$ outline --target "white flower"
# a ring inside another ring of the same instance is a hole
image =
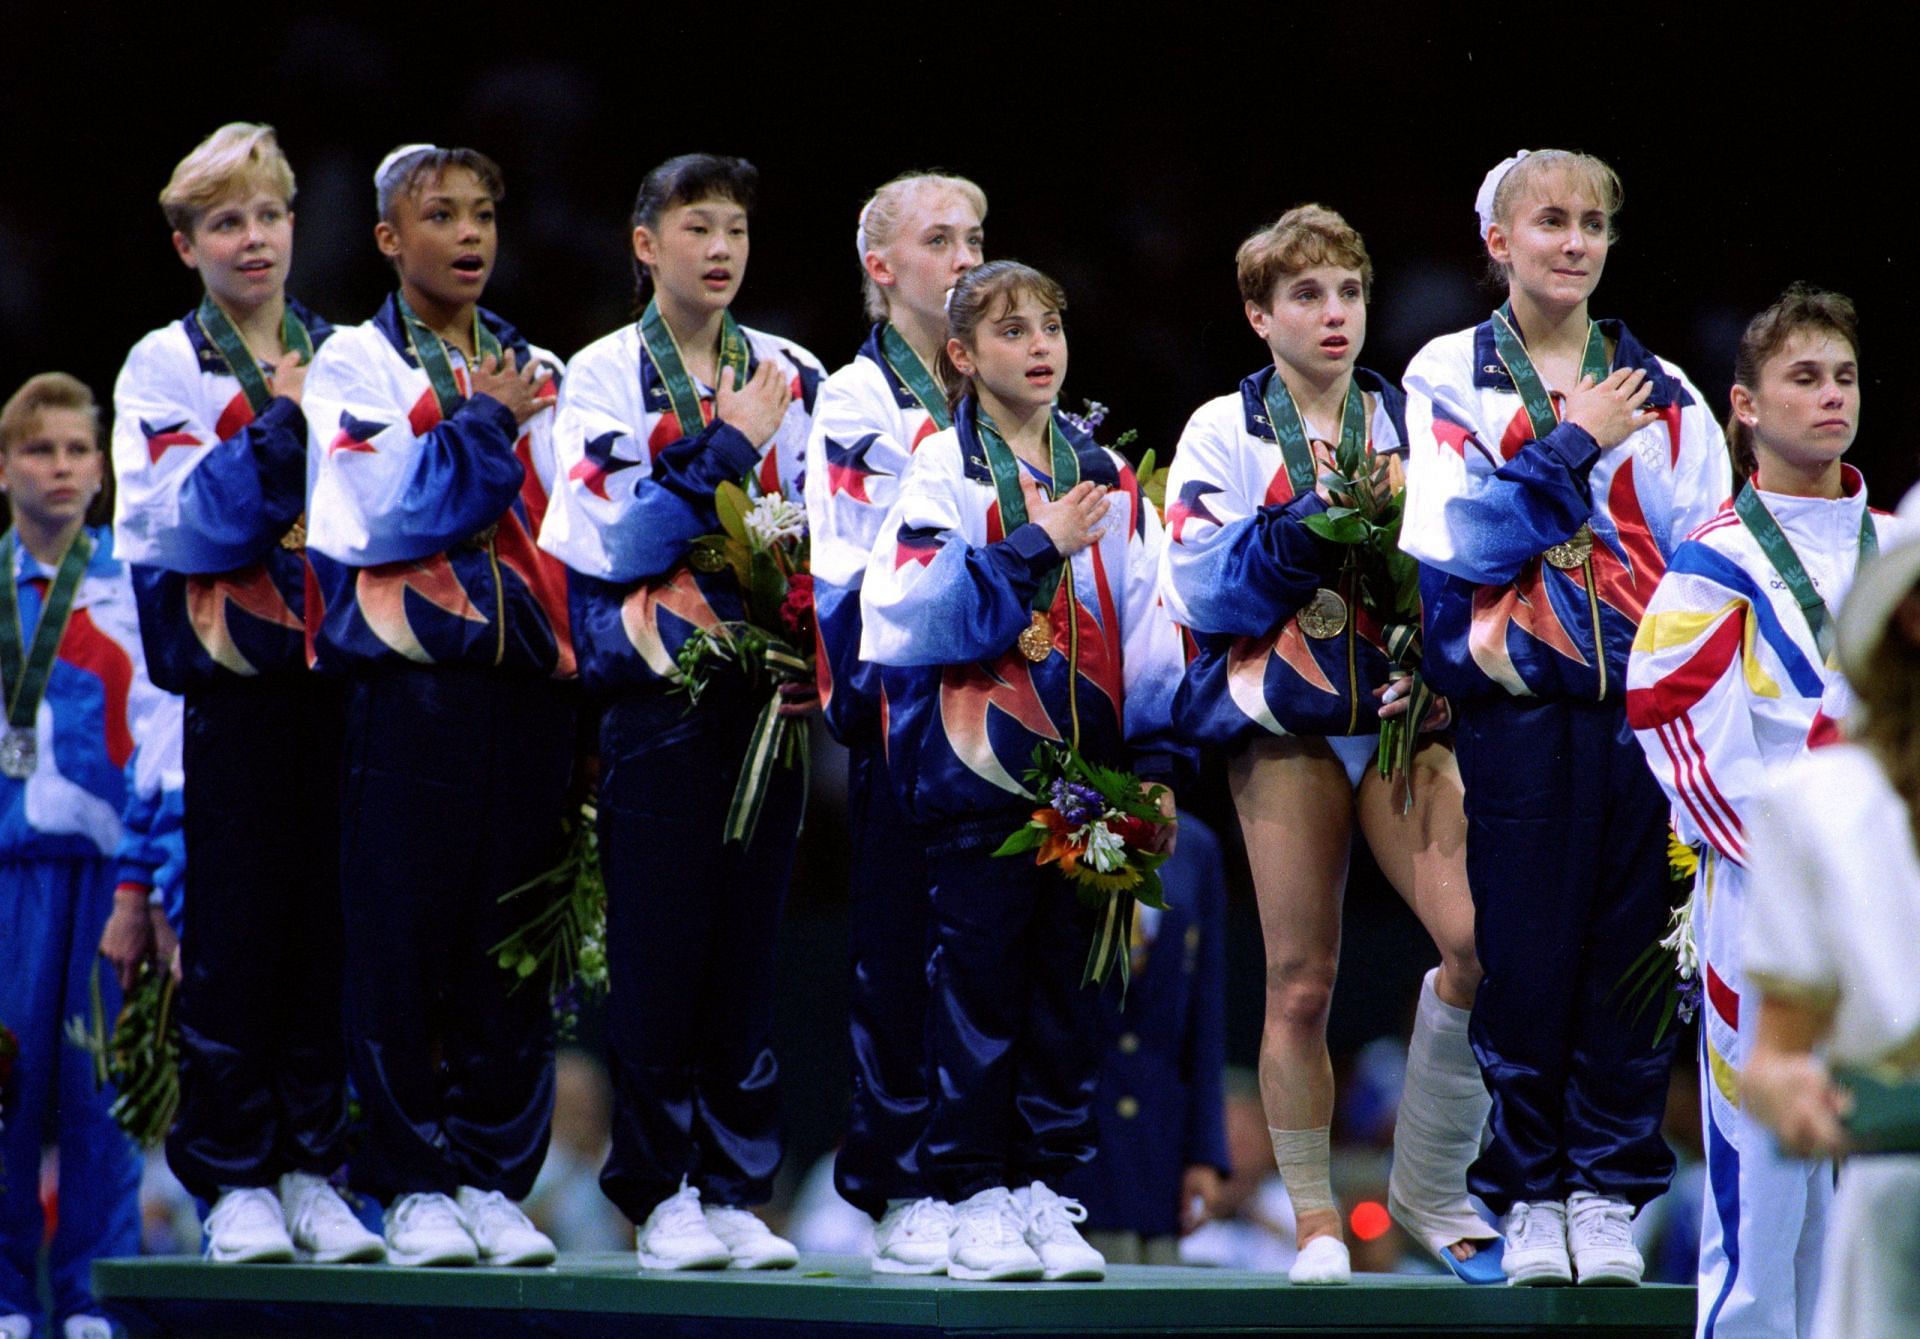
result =
[[[747,530],[754,543],[764,549],[770,549],[784,542],[796,541],[806,533],[806,517],[803,509],[779,495],[757,498],[744,519]]]
[[[1109,873],[1123,866],[1127,858],[1124,839],[1109,828],[1104,821],[1100,820],[1086,826],[1080,831],[1086,846],[1085,860],[1099,873]]]
[[[1677,976],[1682,980],[1691,980],[1699,970],[1699,954],[1693,931],[1693,899],[1691,894],[1687,901],[1671,913],[1668,933],[1660,942],[1661,946],[1674,954]]]

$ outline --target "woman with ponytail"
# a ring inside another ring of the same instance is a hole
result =
[[[888,766],[896,800],[927,855],[931,926],[927,1035],[931,1106],[917,1156],[929,1193],[954,1205],[947,1272],[958,1279],[1100,1279],[1106,1262],[1077,1232],[1086,1209],[1054,1191],[1064,1174],[1093,1155],[1090,1107],[1100,1061],[1100,997],[1080,981],[1096,918],[1055,869],[992,853],[1031,817],[1036,802],[1020,782],[1041,744],[1074,743],[1091,764],[1130,770],[1145,782],[1168,783],[1186,751],[1173,736],[1169,708],[1181,665],[1177,636],[1154,592],[1161,528],[1126,461],[1078,432],[1054,407],[1068,368],[1061,287],[1029,266],[999,260],[970,270],[953,289],[941,366],[948,379],[953,424],[920,443],[880,526],[861,588],[862,657],[883,667]],[[1172,790],[1160,786],[1160,813],[1174,818]]]
[[[1656,1041],[1652,1019],[1629,1023],[1610,994],[1637,954],[1663,932],[1669,904],[1666,803],[1624,718],[1625,661],[1647,600],[1675,547],[1726,500],[1729,479],[1724,441],[1702,398],[1679,369],[1649,352],[1619,321],[1594,321],[1588,310],[1609,255],[1622,191],[1614,170],[1590,155],[1549,149],[1508,159],[1487,174],[1475,201],[1481,242],[1505,284],[1506,299],[1485,323],[1434,339],[1410,362],[1405,379],[1410,450],[1402,548],[1423,563],[1424,673],[1453,704],[1467,825],[1466,858],[1482,977],[1468,1031],[1491,1097],[1491,1142],[1469,1171],[1468,1185],[1494,1212],[1509,1214],[1503,1270],[1519,1284],[1637,1284],[1644,1266],[1630,1233],[1632,1214],[1667,1187],[1674,1161],[1660,1134],[1673,1038]]]
[[[1812,1159],[1823,1176],[1833,1156],[1845,1157],[1829,1213],[1818,1300],[1811,1309],[1813,1339],[1920,1333],[1914,1279],[1920,1276],[1920,1164],[1910,1133],[1878,1152],[1865,1085],[1891,1085],[1879,1111],[1912,1113],[1917,1079],[1913,1029],[1920,1012],[1920,974],[1913,970],[1913,947],[1920,939],[1920,541],[1909,537],[1920,518],[1920,491],[1908,493],[1885,551],[1863,563],[1837,620],[1837,654],[1858,701],[1849,742],[1815,750],[1776,775],[1756,805],[1751,885],[1744,930],[1744,965],[1753,996],[1741,1008],[1759,1015],[1739,1082],[1743,1112],[1777,1136],[1786,1156]]]
[[[933,173],[908,173],[881,186],[862,208],[855,238],[871,331],[854,359],[827,378],[820,390],[808,443],[806,497],[812,547],[820,695],[828,728],[849,750],[850,899],[852,1100],[847,1134],[835,1161],[835,1184],[844,1198],[877,1220],[872,1266],[880,1273],[944,1273],[951,1213],[931,1192],[918,1166],[917,1145],[926,1118],[928,1086],[924,1044],[927,938],[926,861],[892,798],[883,733],[879,667],[860,660],[860,589],[872,545],[916,447],[951,423],[947,401],[932,372],[946,340],[948,292],[982,257],[985,195],[971,180]]]
[[[1723,1339],[1808,1332],[1819,1287],[1819,1247],[1832,1194],[1830,1167],[1779,1154],[1771,1134],[1742,1112],[1736,1087],[1761,1017],[1748,999],[1742,952],[1753,875],[1750,848],[1765,779],[1806,752],[1816,714],[1838,678],[1832,619],[1863,558],[1877,551],[1888,518],[1870,510],[1861,473],[1841,460],[1857,432],[1860,407],[1857,325],[1853,304],[1841,295],[1797,284],[1748,324],[1736,352],[1728,437],[1744,485],[1736,498],[1677,548],[1640,625],[1628,669],[1627,714],[1670,801],[1677,835],[1698,854],[1692,921],[1705,981],[1700,1064],[1707,1177],[1699,1272],[1699,1334]]]

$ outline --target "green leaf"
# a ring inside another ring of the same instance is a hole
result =
[[[751,564],[751,583],[748,590],[753,615],[752,621],[764,627],[777,627],[780,608],[786,597],[786,581],[775,561],[766,553],[754,553]]]
[[[1019,855],[1038,849],[1044,841],[1048,831],[1031,823],[1018,829],[1005,840],[992,854],[997,857]]]
[[[740,484],[728,481],[719,485],[715,494],[716,513],[724,533],[729,537],[742,544],[750,544],[750,538],[745,523],[745,517],[751,506],[746,493]]]

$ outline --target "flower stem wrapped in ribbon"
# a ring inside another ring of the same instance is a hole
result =
[[[1044,804],[994,852],[995,857],[1034,853],[1035,865],[1055,865],[1071,883],[1081,902],[1101,913],[1083,973],[1082,985],[1101,985],[1116,968],[1124,990],[1130,979],[1131,939],[1135,902],[1165,909],[1158,867],[1168,858],[1161,848],[1169,821],[1157,805],[1166,787],[1145,785],[1131,773],[1092,764],[1072,745],[1037,745],[1026,781],[1030,792]]]
[[[1683,1023],[1691,1022],[1700,1004],[1702,991],[1700,959],[1692,928],[1700,855],[1670,831],[1668,847],[1669,871],[1677,899],[1663,936],[1641,952],[1608,994],[1622,996],[1629,1024],[1637,1024],[1650,1008],[1660,1008],[1652,1043],[1657,1046],[1676,1018]]]
[[[124,993],[122,1007],[108,1032],[97,961],[90,982],[91,1008],[89,1018],[69,1018],[65,1032],[70,1043],[86,1051],[92,1059],[96,1088],[113,1081],[119,1091],[109,1110],[110,1117],[144,1150],[158,1146],[169,1132],[180,1102],[179,1058],[180,1052],[179,1027],[172,1010],[177,985],[168,967],[150,958],[139,964],[132,987]]]
[[[1362,399],[1357,387],[1350,387],[1340,440],[1334,451],[1333,468],[1318,476],[1335,504],[1304,521],[1308,529],[1327,541],[1348,547],[1342,570],[1361,602],[1384,626],[1383,648],[1393,668],[1394,679],[1411,678],[1407,712],[1380,720],[1377,765],[1382,778],[1399,781],[1403,814],[1412,808],[1412,763],[1421,727],[1437,700],[1418,669],[1421,664],[1419,563],[1399,549],[1404,503],[1404,489],[1390,487],[1389,457],[1373,455],[1367,448]],[[1271,402],[1269,415],[1279,433],[1290,425]],[[1273,385],[1285,391],[1276,375]]]
[[[697,572],[731,571],[740,588],[746,617],[695,631],[680,647],[676,659],[681,679],[679,687],[696,704],[719,666],[736,666],[752,687],[768,689],[769,697],[756,720],[726,820],[724,840],[745,845],[752,840],[774,765],[809,767],[805,723],[779,713],[782,684],[812,683],[815,677],[813,579],[809,570],[810,546],[803,508],[777,494],[755,496],[751,479],[744,484],[724,483],[716,490],[715,506],[723,530],[694,540],[688,560]]]
[[[556,865],[499,897],[501,904],[530,895],[535,909],[526,921],[489,950],[499,966],[516,978],[515,988],[538,976],[544,979],[561,1039],[573,1037],[583,997],[603,998],[608,990],[606,950],[607,892],[599,859],[596,805],[589,799],[565,823],[565,853]]]

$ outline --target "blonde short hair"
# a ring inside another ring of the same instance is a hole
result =
[[[981,187],[968,178],[937,172],[916,171],[901,174],[879,188],[863,207],[859,220],[859,235],[862,240],[862,278],[866,315],[875,322],[887,319],[888,309],[885,292],[864,269],[864,250],[882,248],[894,240],[904,222],[909,203],[922,189],[946,189],[958,193],[971,204],[983,222],[987,213],[987,198]]]
[[[295,191],[295,177],[270,125],[234,121],[217,129],[177,164],[158,200],[172,229],[191,236],[203,213],[214,204],[246,188],[269,190],[291,206]]]
[[[75,376],[54,370],[31,377],[0,408],[0,454],[6,454],[33,431],[39,414],[46,410],[74,410],[86,413],[92,421],[97,439],[99,419],[99,407],[92,390]]]

